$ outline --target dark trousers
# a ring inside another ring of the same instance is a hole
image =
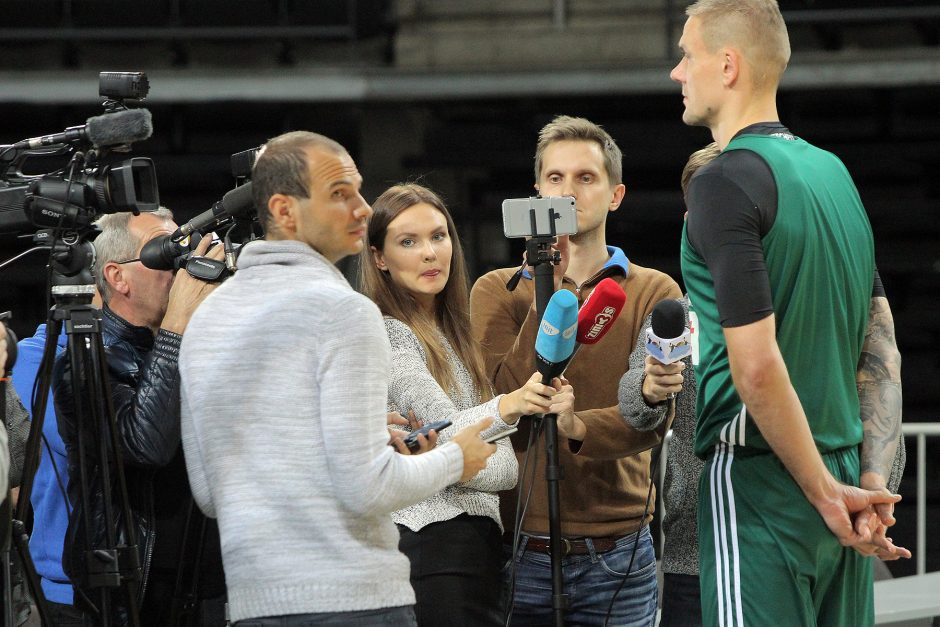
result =
[[[235,622],[234,627],[311,627],[315,625],[342,627],[412,627],[416,626],[413,610],[411,606],[400,607],[361,611],[302,614],[247,619]]]
[[[56,627],[81,627],[92,624],[90,620],[85,622],[82,611],[74,606],[56,603],[47,600],[45,608],[48,612],[48,617],[52,625]]]
[[[702,627],[702,615],[699,578],[697,576],[672,573],[664,573],[661,606],[662,606],[660,627]]]
[[[173,598],[177,574],[175,569],[167,569],[151,568],[148,576],[147,587],[140,615],[142,627],[174,627],[188,625],[197,625],[201,627],[224,627],[226,623],[225,614],[225,594],[210,599],[202,598],[195,600],[193,606],[181,612],[174,623],[172,619],[174,605],[181,600]]]
[[[411,561],[411,583],[418,599],[415,608],[418,625],[424,627],[443,625],[479,626],[504,624],[501,600],[502,574],[501,533],[496,523],[490,518],[463,514],[453,519],[428,525],[416,533],[399,525],[401,537],[399,548]]]

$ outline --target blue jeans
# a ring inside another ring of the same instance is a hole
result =
[[[564,593],[568,595],[568,605],[565,615],[565,625],[603,626],[612,598],[623,580],[633,552],[636,533],[619,538],[614,549],[604,553],[595,553],[589,539],[585,539],[591,550],[587,555],[567,555],[563,560]],[[629,576],[617,596],[608,622],[609,626],[638,627],[651,627],[655,622],[657,607],[656,563],[652,541],[648,527],[644,526],[639,532],[639,541]],[[523,534],[515,562],[515,583],[512,620],[512,626],[540,626],[552,624],[552,608],[551,559],[548,553],[526,551],[527,537]],[[508,579],[510,570],[508,562],[504,572]]]

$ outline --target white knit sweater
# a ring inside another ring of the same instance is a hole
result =
[[[182,380],[182,437],[193,495],[203,512],[218,519],[232,622],[254,617],[323,612],[355,611],[414,604],[408,561],[397,549],[398,535],[389,513],[429,497],[460,478],[463,452],[453,442],[421,456],[401,456],[387,445],[386,415],[389,345],[376,305],[353,290],[338,270],[310,247],[297,241],[256,241],[244,246],[237,273],[207,298],[190,321],[182,342],[180,365]]]
[[[411,409],[423,424],[448,419],[454,424],[439,433],[438,446],[449,441],[459,430],[488,416],[495,417],[494,424],[485,431],[484,436],[512,428],[501,419],[498,410],[500,395],[482,404],[469,372],[444,336],[440,336],[446,356],[454,374],[457,386],[446,394],[428,370],[426,354],[413,330],[397,319],[386,317],[385,324],[392,350],[392,360],[388,410],[403,413]],[[502,528],[497,491],[513,489],[518,477],[518,463],[509,439],[505,438],[497,442],[497,452],[488,459],[486,468],[468,482],[449,486],[427,499],[393,514],[394,521],[416,531],[431,523],[449,520],[463,513],[491,518]]]

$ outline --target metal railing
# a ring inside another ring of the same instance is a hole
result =
[[[926,570],[926,492],[927,485],[926,476],[926,438],[940,436],[940,423],[911,423],[902,425],[902,431],[905,437],[916,437],[916,537],[915,548],[916,574],[924,574]]]

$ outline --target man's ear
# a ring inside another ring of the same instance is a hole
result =
[[[295,198],[284,194],[273,194],[268,201],[268,209],[271,223],[280,231],[287,234],[291,234],[296,233],[297,229],[296,213],[297,207],[297,202]]]
[[[725,48],[722,52],[722,82],[725,87],[732,87],[736,83],[740,76],[742,69],[743,59],[739,51],[733,48]]]
[[[387,271],[388,269],[386,262],[385,264],[384,255],[374,246],[370,246],[370,249],[375,266],[381,271]]]
[[[614,186],[612,195],[608,210],[611,212],[616,211],[619,207],[625,195],[626,190],[625,185],[621,183]]]
[[[125,275],[125,268],[121,265],[114,262],[110,262],[105,264],[102,270],[104,278],[112,293],[117,293],[125,295],[129,292],[130,288]]]

